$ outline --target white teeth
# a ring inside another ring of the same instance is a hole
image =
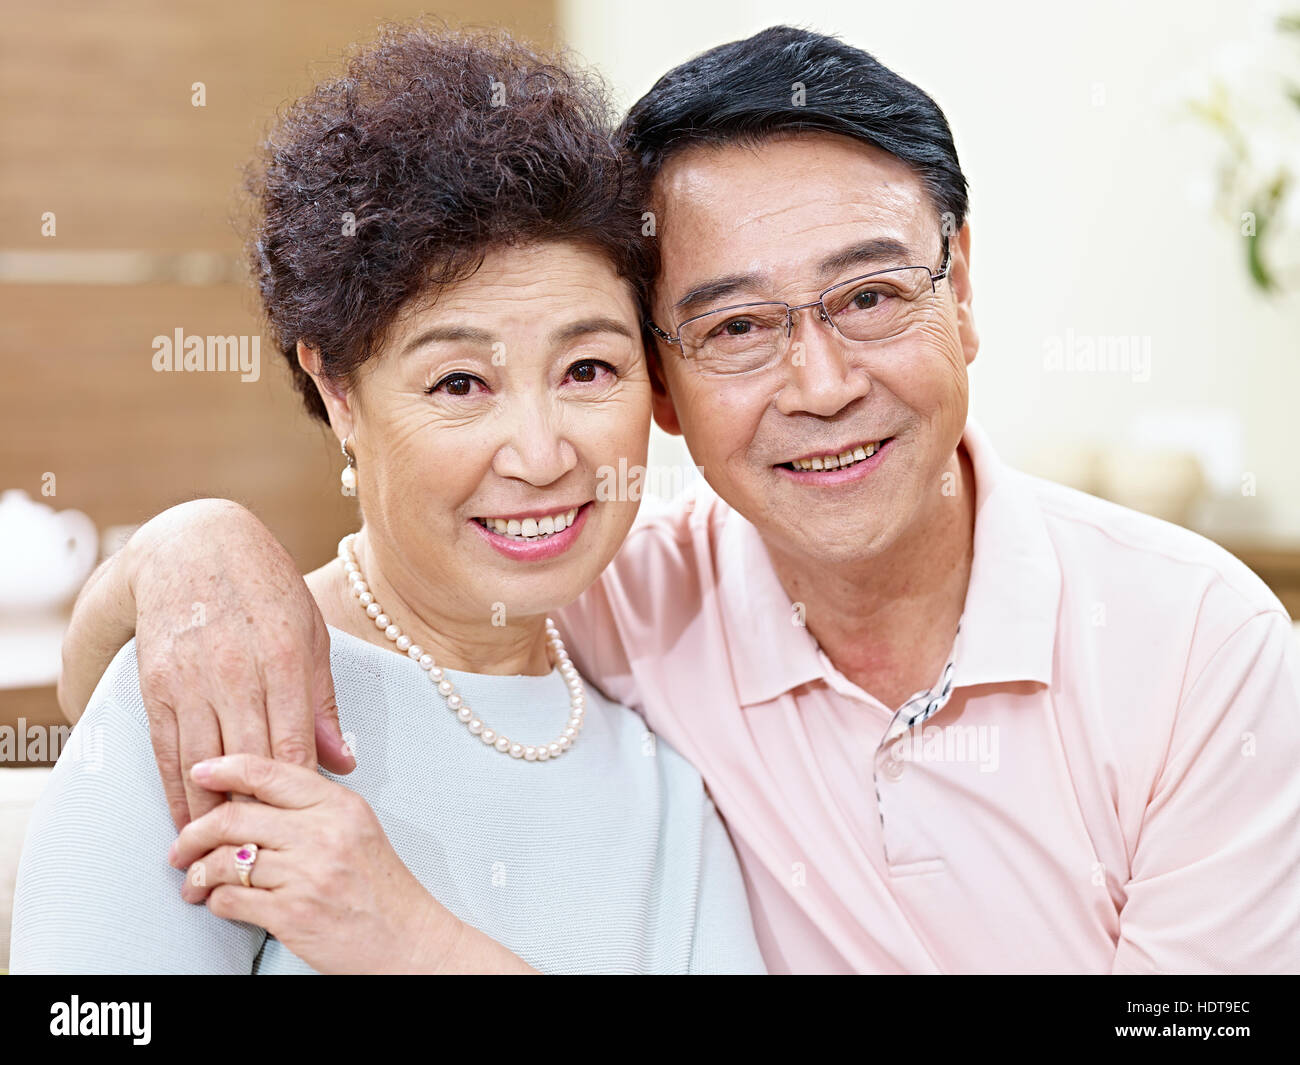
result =
[[[806,459],[793,460],[790,464],[794,468],[807,471],[814,470],[832,470],[845,467],[864,460],[872,456],[880,447],[880,443],[873,443],[863,446],[858,446],[840,453]]]
[[[574,508],[568,511],[538,518],[514,519],[486,518],[478,519],[485,527],[500,534],[520,538],[532,539],[558,533],[575,523],[579,508]]]

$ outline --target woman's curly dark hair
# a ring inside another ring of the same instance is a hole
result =
[[[644,199],[637,175],[613,140],[614,119],[604,86],[595,76],[498,33],[463,34],[415,25],[385,27],[374,43],[352,54],[344,71],[289,107],[269,135],[247,181],[256,214],[248,251],[269,325],[312,415],[327,422],[327,412],[309,375],[297,364],[297,341],[319,350],[324,376],[346,384],[359,366],[377,353],[403,306],[412,298],[471,276],[490,248],[553,241],[577,241],[603,253],[643,302],[652,266],[640,226]]]

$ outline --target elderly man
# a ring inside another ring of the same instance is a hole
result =
[[[858,50],[827,36],[780,27],[709,51],[668,73],[632,110],[624,126],[629,149],[652,174],[660,268],[649,309],[658,375],[656,422],[685,438],[708,486],[638,526],[603,579],[561,618],[584,674],[631,707],[700,769],[738,847],[767,964],[774,972],[1166,972],[1300,970],[1300,661],[1280,602],[1241,563],[1195,534],[1007,469],[968,415],[967,367],[976,356],[965,182],[945,119],[930,97]],[[178,824],[213,805],[184,780],[183,767],[223,749],[312,761],[312,710],[322,763],[343,771],[350,765],[333,720],[326,633],[286,554],[246,510],[202,501],[154,519],[84,592],[65,655],[64,705],[79,707],[111,654],[139,624],[138,648],[160,762]],[[250,605],[213,613],[204,629],[180,629],[194,600]]]

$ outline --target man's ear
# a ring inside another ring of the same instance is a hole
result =
[[[974,321],[972,308],[973,292],[970,275],[971,227],[966,222],[950,246],[951,256],[948,278],[957,301],[958,330],[967,366],[973,362],[979,349],[979,337]]]
[[[665,372],[660,357],[658,346],[653,340],[647,340],[646,357],[652,391],[652,412],[655,421],[663,431],[671,435],[682,435],[674,404],[665,379]]]
[[[297,342],[297,355],[299,364],[311,377],[326,408],[332,429],[341,442],[352,436],[354,431],[354,413],[348,394],[334,382],[324,377],[321,372],[320,350],[307,346],[300,338]]]

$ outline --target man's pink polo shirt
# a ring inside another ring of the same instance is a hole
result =
[[[973,424],[962,438],[976,473],[975,553],[948,702],[923,724],[890,736],[894,712],[841,675],[799,621],[755,529],[704,486],[680,506],[639,523],[601,581],[561,616],[570,650],[586,677],[645,716],[649,726],[697,766],[728,826],[742,862],[760,944],[772,972],[1195,972],[1300,970],[1300,656],[1286,611],[1261,581],[1225,551],[1191,532],[1006,468]]]

